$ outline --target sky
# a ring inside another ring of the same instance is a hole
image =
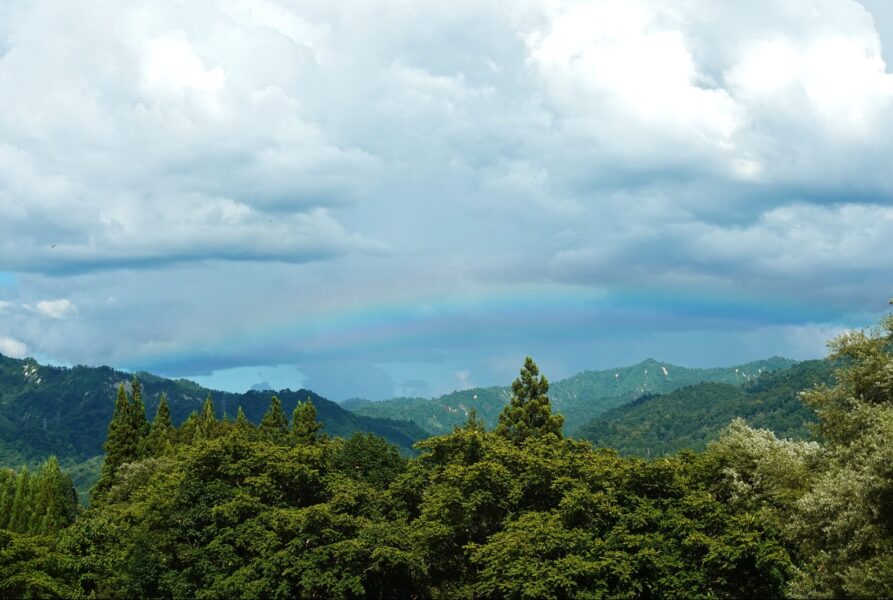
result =
[[[334,400],[439,394],[472,386],[509,384],[529,354],[551,379],[653,358],[687,366],[719,366],[776,355],[802,359],[823,356],[828,337],[877,322],[893,292],[893,5],[887,0],[593,0],[356,1],[194,0],[188,2],[5,0],[0,9],[0,353],[65,365],[103,365],[192,379],[217,389],[307,387]]]

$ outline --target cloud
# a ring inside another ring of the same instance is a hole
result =
[[[145,2],[80,4],[8,2],[0,10],[0,86],[17,92],[0,96],[0,279],[10,291],[0,327],[44,356],[67,362],[107,363],[193,375],[271,364],[306,365],[312,384],[336,397],[420,389],[412,380],[434,381],[431,391],[457,385],[454,373],[465,370],[477,384],[497,383],[520,365],[496,367],[492,357],[534,354],[559,371],[610,357],[622,331],[630,332],[623,356],[637,358],[679,342],[685,330],[708,349],[676,350],[694,360],[715,355],[707,333],[759,353],[815,346],[798,327],[850,326],[871,319],[891,293],[885,240],[890,238],[893,140],[893,40],[883,3],[845,0],[764,0],[720,6],[707,0],[465,1],[438,3],[194,2],[184,9]],[[275,377],[239,372],[226,385],[236,390]],[[760,348],[742,330],[773,327]],[[356,380],[345,382],[343,362],[356,365]],[[39,308],[58,297],[71,304]]]
[[[29,351],[27,345],[22,342],[10,337],[0,336],[0,354],[4,355],[11,358],[21,359],[27,357]]]
[[[70,300],[62,298],[55,300],[45,300],[37,302],[33,307],[29,305],[24,305],[25,308],[32,311],[41,316],[53,319],[65,319],[79,314],[77,308]]]

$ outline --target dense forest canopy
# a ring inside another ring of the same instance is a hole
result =
[[[85,510],[75,504],[72,484],[52,459],[35,471],[0,471],[0,594],[5,597],[146,598],[578,598],[891,597],[893,589],[893,316],[874,331],[849,333],[831,342],[834,379],[810,388],[801,396],[816,414],[816,441],[783,439],[736,419],[705,449],[650,459],[628,457],[564,436],[561,417],[552,412],[548,382],[528,358],[495,429],[489,430],[472,411],[462,426],[415,444],[419,455],[409,458],[372,433],[332,438],[324,432],[313,403],[297,403],[289,416],[275,397],[256,426],[239,410],[234,418],[221,419],[211,399],[179,426],[174,426],[164,397],[147,420],[140,382],[118,392],[109,426],[101,477]],[[768,389],[759,380],[747,393]]]

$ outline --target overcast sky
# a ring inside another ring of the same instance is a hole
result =
[[[714,366],[774,355],[820,357],[829,335],[876,322],[893,292],[893,10],[888,0],[663,0],[376,2],[225,0],[184,2],[5,0],[0,12],[0,353],[62,364],[105,365],[189,377],[216,388],[307,387],[334,399],[436,394],[473,385],[508,384],[529,354],[553,380],[587,368],[607,368],[651,357],[689,366]]]

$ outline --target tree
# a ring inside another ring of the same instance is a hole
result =
[[[251,425],[246,416],[240,404],[238,408],[237,414],[235,422],[238,430],[245,431],[250,430]]]
[[[209,393],[203,404],[202,412],[200,414],[197,421],[195,435],[197,439],[207,440],[213,438],[216,432],[217,422],[212,399]]]
[[[108,437],[103,446],[106,453],[100,476],[92,492],[94,501],[103,497],[112,484],[118,468],[124,463],[133,461],[137,458],[138,444],[138,438],[134,425],[138,420],[131,416],[132,407],[123,384],[119,385],[113,416],[108,427]]]
[[[31,484],[31,475],[26,465],[21,471],[16,480],[14,499],[10,516],[8,528],[13,531],[20,532],[27,532],[30,526],[33,509],[33,488]]]
[[[355,433],[352,437],[345,441],[333,458],[333,462],[336,469],[354,479],[365,482],[382,489],[386,487],[404,469],[404,462],[395,446],[391,445],[385,440],[371,433]]]
[[[820,430],[826,441],[825,469],[821,469],[813,486],[797,503],[798,515],[789,523],[789,535],[799,542],[801,551],[810,558],[793,585],[794,595],[822,597],[893,597],[893,443],[893,314],[881,320],[881,327],[867,333],[862,331],[846,333],[830,342],[831,356],[840,366],[836,373],[837,384],[832,387],[820,386],[802,394],[803,401],[815,408],[820,420]]]
[[[274,395],[271,399],[270,405],[263,417],[259,427],[261,432],[277,440],[284,437],[288,432],[288,419],[282,408],[281,403],[278,397]]]
[[[136,375],[134,375],[131,384],[131,391],[129,411],[132,425],[132,430],[136,438],[137,446],[148,433],[149,429],[149,425],[146,416],[145,404],[143,400],[142,387]]]
[[[31,495],[33,504],[30,531],[34,534],[49,534],[54,535],[72,523],[78,514],[77,494],[69,475],[61,471],[58,461],[55,456],[51,456],[39,468],[32,479],[33,491]]]
[[[314,443],[320,439],[323,426],[317,419],[317,412],[315,407],[309,399],[305,402],[299,402],[293,411],[291,431],[292,438],[299,443]]]
[[[527,357],[519,377],[512,383],[512,397],[510,402],[500,414],[496,432],[514,443],[519,443],[529,438],[550,435],[562,438],[563,416],[552,414],[550,401],[547,394],[549,387],[547,379],[539,374],[538,368],[532,358]]]
[[[173,435],[173,427],[171,421],[169,406],[166,393],[162,393],[156,413],[148,433],[143,442],[143,450],[141,454],[149,457],[162,455],[170,448]]]

